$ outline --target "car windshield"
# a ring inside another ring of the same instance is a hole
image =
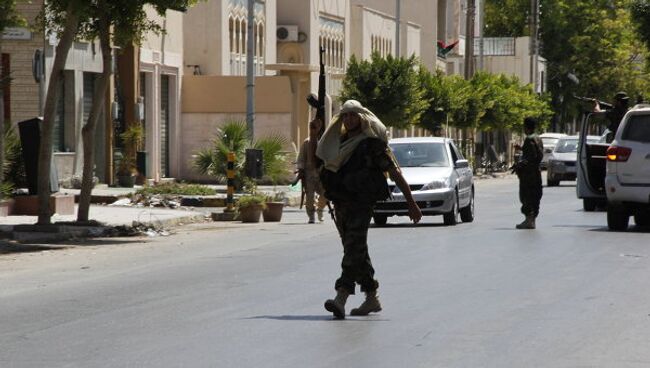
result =
[[[541,138],[542,140],[543,146],[550,147],[548,146],[552,147],[556,145],[559,139],[557,138],[552,138],[548,137],[550,138]]]
[[[444,143],[420,142],[422,143],[407,143],[391,144],[391,147],[400,167],[449,167],[449,160]]]
[[[560,140],[559,140],[555,148],[555,152],[560,153],[564,153],[577,152],[578,144],[578,139],[562,139]]]

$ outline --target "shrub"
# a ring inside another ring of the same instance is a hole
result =
[[[164,183],[158,185],[146,187],[138,190],[135,194],[148,195],[212,195],[216,194],[216,190],[202,185],[181,183]]]

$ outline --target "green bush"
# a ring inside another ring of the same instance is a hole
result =
[[[194,166],[201,174],[213,176],[221,183],[226,183],[227,167],[227,156],[230,151],[235,152],[235,186],[241,189],[245,159],[245,153],[247,148],[263,149],[263,154],[265,177],[260,182],[269,183],[286,184],[290,182],[292,178],[290,164],[287,154],[282,149],[287,143],[287,139],[280,135],[276,134],[260,138],[251,143],[248,137],[248,130],[245,122],[236,120],[225,121],[223,126],[219,129],[211,147],[205,148],[199,151],[194,161]]]
[[[264,195],[259,195],[255,194],[253,195],[245,195],[240,197],[237,201],[237,206],[240,208],[244,208],[249,207],[255,205],[262,205],[263,208],[265,208],[266,198]]]
[[[6,182],[11,183],[14,188],[23,188],[27,186],[24,162],[22,155],[21,143],[18,135],[10,122],[7,122],[5,132],[5,160],[3,168]]]
[[[202,185],[179,183],[165,183],[157,185],[143,188],[137,191],[136,194],[147,195],[212,195],[217,194],[215,190]]]

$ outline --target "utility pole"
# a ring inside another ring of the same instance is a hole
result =
[[[479,0],[479,66],[478,70],[484,70],[484,45],[485,13],[485,0]]]
[[[400,57],[400,30],[401,8],[401,0],[396,0],[396,35],[395,52],[395,56],[396,58]]]
[[[538,58],[539,48],[538,44],[539,22],[539,0],[531,0],[531,13],[529,21],[530,23],[530,81],[533,85],[533,90],[537,93],[538,81]]]
[[[254,20],[255,0],[248,0],[247,35],[246,33],[247,41],[247,62],[246,66],[247,78],[247,106],[246,119],[249,138],[252,142],[254,135],[254,122],[255,118],[254,105],[254,100],[255,96],[254,92],[255,86],[254,56],[255,45]]]
[[[464,76],[467,80],[471,79],[474,73],[474,33],[475,9],[476,11],[475,2],[477,0],[467,0],[466,32],[465,59],[465,63]]]

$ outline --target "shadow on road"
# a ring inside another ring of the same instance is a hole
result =
[[[71,240],[59,242],[51,242],[46,243],[42,242],[34,243],[21,243],[10,241],[0,241],[0,255],[3,255],[19,253],[31,253],[47,251],[63,250],[75,247],[95,246],[118,245],[141,243],[147,239],[133,240],[103,239],[81,239],[79,240]]]
[[[257,316],[245,318],[242,319],[265,319],[287,321],[314,321],[312,322],[321,321],[343,321],[366,322],[373,322],[390,321],[387,319],[381,319],[370,317],[350,318],[346,317],[346,319],[342,320],[334,319],[332,315],[282,315],[278,316],[268,315],[264,315],[260,316]]]

